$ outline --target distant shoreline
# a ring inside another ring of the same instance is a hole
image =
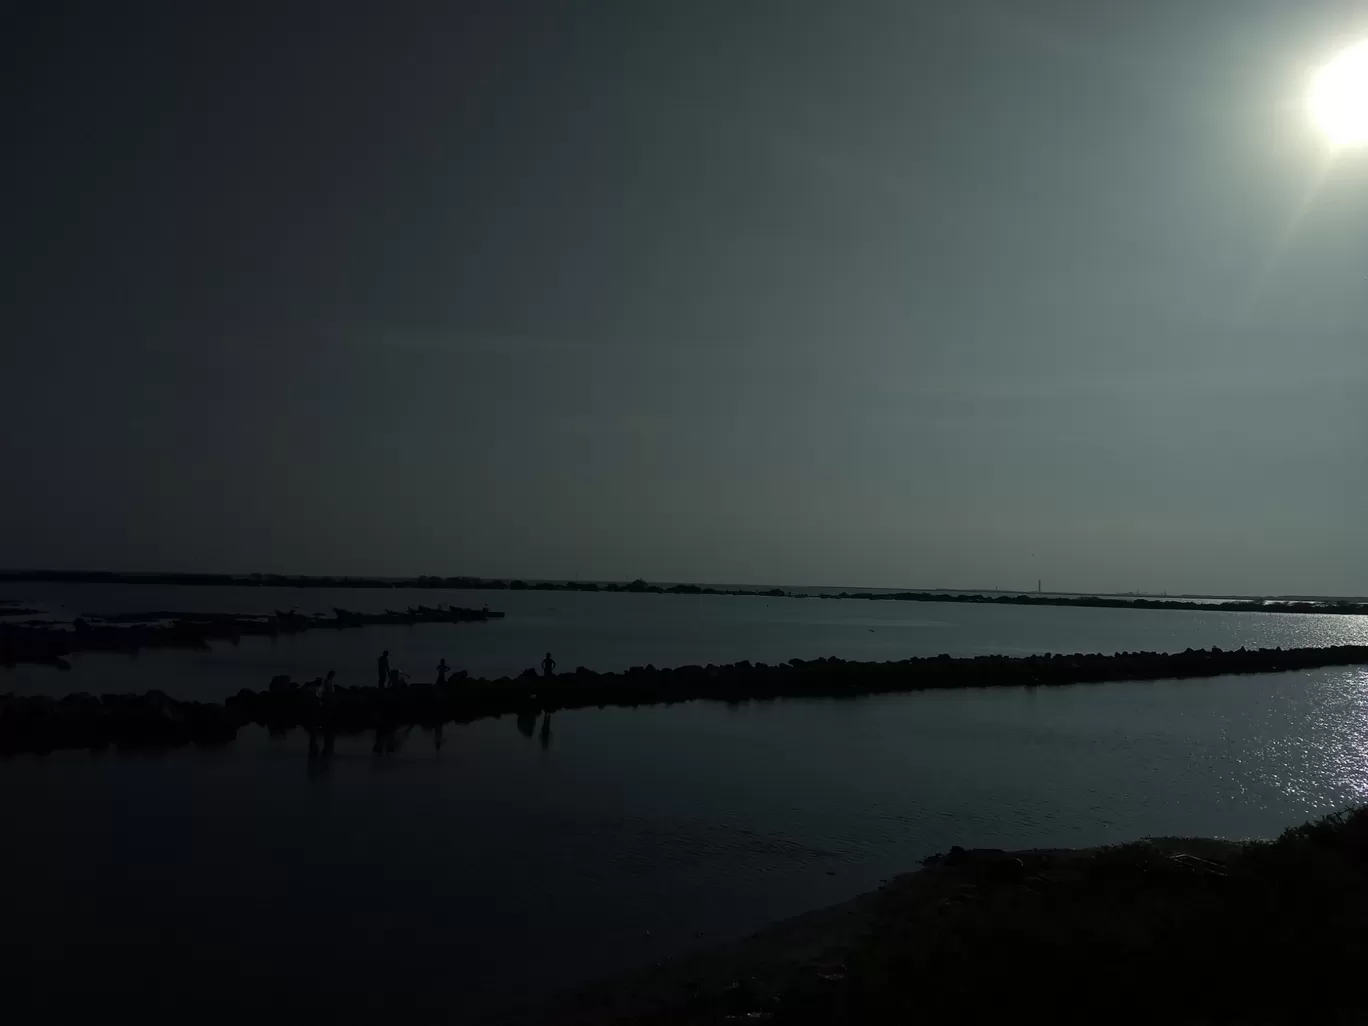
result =
[[[501,619],[506,615],[500,611],[467,609],[441,604],[437,609],[422,605],[402,611],[387,610],[383,613],[365,613],[335,608],[332,616],[306,616],[292,611],[263,615],[160,611],[75,618],[70,626],[47,620],[0,621],[0,668],[25,663],[48,665],[64,670],[72,668],[65,657],[82,652],[117,652],[131,654],[145,648],[208,650],[211,641],[228,641],[235,644],[244,637],[293,635],[316,629],[346,630],[372,626],[432,624],[462,624]],[[14,617],[39,611],[18,608],[0,599],[0,616]]]
[[[576,581],[529,581],[521,579],[423,575],[407,578],[259,574],[149,573],[38,570],[34,571],[0,571],[0,585],[12,583],[120,584],[131,585],[388,589],[551,591],[646,594],[733,596],[780,598],[852,599],[858,600],[1234,612],[1258,612],[1368,615],[1368,598],[1307,598],[1295,596],[1245,597],[1213,602],[1206,596],[1175,598],[1141,596],[951,590],[849,590],[746,587],[721,587],[686,583],[658,584],[639,579],[627,583]]]

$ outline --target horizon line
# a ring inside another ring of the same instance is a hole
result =
[[[483,582],[513,582],[564,584],[615,584],[642,581],[647,584],[691,585],[701,587],[768,590],[775,589],[802,593],[851,591],[912,592],[918,593],[1040,595],[1044,596],[1155,599],[1330,599],[1363,600],[1368,596],[1302,593],[1173,592],[1040,590],[1027,588],[1001,588],[843,585],[785,585],[769,583],[703,582],[670,579],[624,578],[538,577],[507,575],[492,576],[469,574],[359,574],[197,571],[61,570],[46,568],[0,568],[0,582],[17,579],[41,580],[45,578],[57,583],[59,579],[84,576],[187,578],[215,577],[236,580],[264,579],[405,582],[426,579],[460,579]]]

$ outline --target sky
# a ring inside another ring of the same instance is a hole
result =
[[[508,576],[878,586],[1336,594],[1368,594],[1365,386],[1368,382],[1368,152],[1332,154],[1303,109],[1308,69],[1368,30],[1368,4],[1341,2],[1057,0],[444,3],[11,2],[0,20],[5,57],[0,392],[0,567]]]

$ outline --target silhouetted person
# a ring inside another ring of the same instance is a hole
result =
[[[443,657],[437,667],[436,685],[440,687],[446,683],[446,678],[450,668],[446,663]]]
[[[544,716],[540,733],[540,745],[543,750],[549,749],[551,742],[551,713],[548,711]]]
[[[388,650],[384,650],[379,658],[378,663],[378,687],[383,689],[390,677],[389,656]]]
[[[548,650],[542,663],[543,676],[548,678],[552,676],[556,667],[556,663]]]

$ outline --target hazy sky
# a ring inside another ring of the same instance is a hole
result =
[[[3,226],[0,567],[572,576],[814,584],[1232,591],[1368,593],[1368,153],[1330,160],[1301,107],[1307,68],[1368,28],[1364,3],[1039,0],[528,3],[43,3],[5,7]]]

